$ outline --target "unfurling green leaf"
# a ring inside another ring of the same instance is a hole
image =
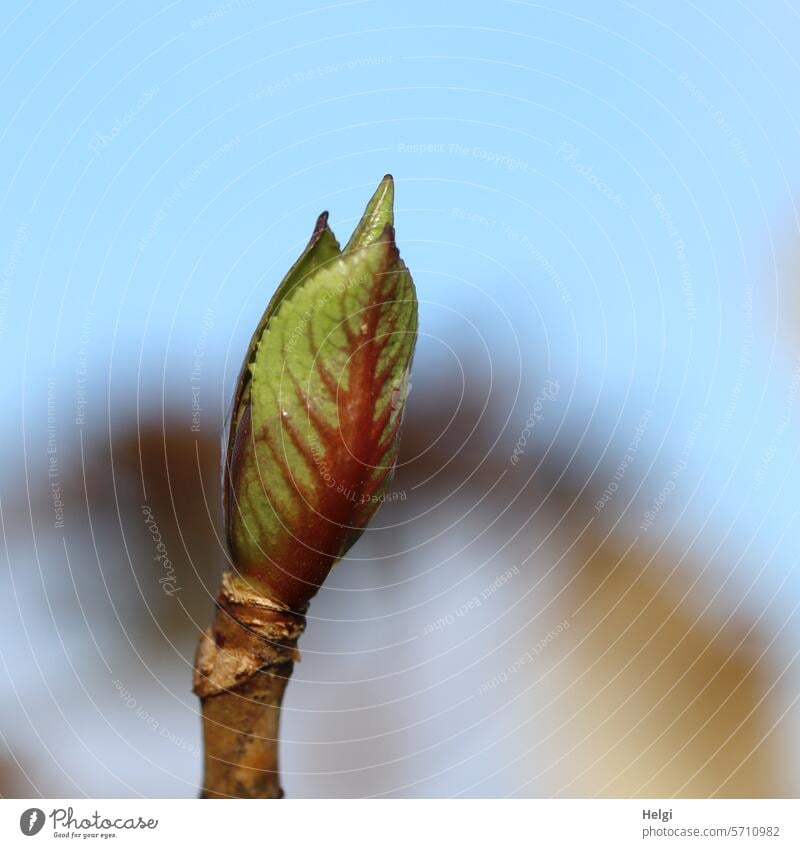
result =
[[[396,461],[399,428],[417,331],[417,303],[412,278],[401,259],[393,238],[393,179],[387,175],[379,186],[344,251],[340,249],[322,213],[306,249],[279,286],[253,336],[234,399],[225,467],[225,523],[232,560],[241,580],[291,608],[300,608],[315,594],[333,564],[354,543],[381,502]]]

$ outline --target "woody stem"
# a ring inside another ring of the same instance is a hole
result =
[[[282,699],[298,653],[296,644],[305,627],[305,610],[292,611],[234,582],[229,571],[223,577],[213,624],[201,634],[195,661],[194,690],[201,700],[205,757],[202,798],[279,798],[284,795],[279,782],[278,753],[279,724]]]

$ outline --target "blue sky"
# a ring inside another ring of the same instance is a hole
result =
[[[398,243],[419,287],[422,335],[414,378],[416,389],[435,391],[438,371],[452,355],[519,394],[517,405],[489,410],[512,446],[544,379],[557,378],[562,389],[557,422],[580,434],[591,423],[595,450],[614,466],[645,409],[652,411],[637,472],[645,504],[654,500],[677,466],[676,486],[651,533],[697,543],[711,575],[757,610],[777,594],[767,633],[790,623],[799,596],[797,341],[781,329],[793,305],[798,240],[800,11],[796,3],[516,2],[293,3],[289,11],[258,0],[49,5],[6,2],[0,15],[0,338],[6,365],[2,420],[6,474],[46,467],[47,380],[55,380],[60,439],[74,446],[76,432],[104,432],[111,418],[172,404],[189,411],[191,369],[201,360],[204,408],[222,411],[257,316],[325,208],[343,241],[383,173],[396,177]],[[641,520],[639,507],[630,518],[632,534]]]
[[[603,414],[612,429],[621,411],[637,420],[643,407],[657,409],[651,429],[678,451],[699,413],[712,416],[697,439],[714,466],[690,465],[714,498],[732,471],[746,482],[768,450],[791,384],[793,364],[777,337],[774,317],[786,295],[788,254],[796,228],[798,64],[791,48],[800,20],[790,4],[558,4],[558,8],[520,2],[445,4],[364,2],[333,5],[296,4],[285,17],[263,2],[117,4],[102,11],[82,2],[45,15],[36,4],[5,6],[1,89],[8,119],[2,129],[0,232],[4,268],[2,344],[18,367],[9,369],[4,420],[13,434],[26,402],[28,427],[41,426],[41,396],[47,376],[56,376],[64,417],[71,418],[79,363],[88,362],[87,426],[103,427],[110,385],[117,404],[159,401],[162,385],[177,386],[190,403],[185,380],[199,336],[203,338],[209,405],[222,408],[254,319],[308,234],[318,211],[329,207],[334,230],[345,236],[375,182],[388,170],[397,178],[399,241],[419,285],[425,333],[419,356],[444,355],[441,341],[454,334],[479,355],[487,339],[495,369],[535,396],[536,369],[547,366],[576,391],[567,415]],[[766,471],[765,490],[776,491],[794,467],[794,439],[784,437]],[[776,507],[775,521],[793,521],[786,497]]]

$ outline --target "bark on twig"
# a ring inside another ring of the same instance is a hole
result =
[[[223,575],[214,622],[201,636],[195,661],[194,692],[201,698],[205,755],[202,798],[279,798],[283,796],[279,781],[278,758],[278,733],[282,698],[295,661],[299,659],[297,642],[305,627],[305,610],[288,610],[238,583],[229,571]]]

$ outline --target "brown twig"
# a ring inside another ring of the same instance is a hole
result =
[[[195,661],[194,692],[201,698],[205,755],[202,798],[279,798],[283,796],[279,780],[278,757],[278,733],[282,698],[295,661],[299,659],[297,642],[305,627],[305,610],[289,610],[238,583],[229,571],[223,575],[214,622],[201,636]]]

